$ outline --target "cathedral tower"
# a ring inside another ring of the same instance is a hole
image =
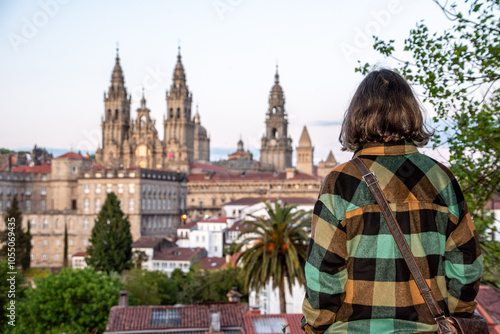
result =
[[[111,79],[111,84],[107,93],[104,94],[105,114],[101,124],[102,130],[102,148],[98,149],[96,153],[96,160],[105,166],[112,166],[117,167],[123,164],[122,157],[123,142],[128,139],[128,134],[130,118],[130,111],[131,97],[127,96],[127,92],[125,87],[123,73],[120,64],[119,54],[117,48],[117,53]]]
[[[288,124],[287,117],[284,106],[285,102],[283,91],[279,83],[279,79],[278,68],[276,68],[275,83],[271,90],[269,101],[269,109],[266,115],[266,133],[262,139],[261,146],[261,162],[263,166],[270,165],[277,171],[285,171],[285,169],[292,166],[292,140],[288,137],[287,128]]]
[[[164,157],[165,161],[164,165],[168,165],[171,169],[177,169],[183,171],[188,171],[189,165],[193,162],[194,154],[194,132],[195,124],[191,117],[192,96],[187,87],[184,69],[181,61],[180,46],[173,77],[173,82],[170,89],[166,94],[167,106],[167,114],[164,123],[165,134],[164,141],[166,156]]]
[[[297,165],[296,167],[298,171],[309,175],[313,175],[313,157],[314,147],[312,147],[311,139],[310,138],[306,126],[304,126],[302,134],[299,141],[299,144],[296,150],[297,152]]]

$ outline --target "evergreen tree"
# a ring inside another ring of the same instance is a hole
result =
[[[65,222],[64,239],[64,246],[63,263],[63,267],[68,267],[68,238],[67,225]]]
[[[15,253],[15,263],[16,267],[22,267],[24,270],[30,268],[31,239],[31,235],[29,231],[29,225],[27,232],[24,232],[22,228],[22,214],[19,208],[17,199],[15,196],[4,218],[5,226],[5,230],[0,233],[0,242],[5,243],[0,252],[0,256],[6,258],[9,252],[9,248],[13,248],[9,244],[9,233],[14,233]]]
[[[99,213],[92,230],[90,241],[90,246],[86,249],[89,256],[86,260],[87,264],[96,270],[109,272],[114,271],[120,273],[131,266],[132,248],[131,246],[133,241],[130,230],[130,223],[120,208],[119,202],[115,194],[111,191],[108,195]]]

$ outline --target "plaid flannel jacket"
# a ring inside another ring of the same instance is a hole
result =
[[[421,296],[418,289],[372,194],[362,179],[362,175],[351,161],[336,167],[324,181],[313,215],[311,237],[305,269],[307,284],[303,310],[302,327],[308,333],[397,333],[436,332],[436,325]],[[353,155],[361,158],[378,179],[379,183],[391,206],[420,268],[442,309],[448,314],[467,317],[472,314],[476,306],[474,300],[477,293],[482,267],[479,243],[473,222],[470,216],[460,188],[452,173],[443,165],[420,153],[414,145],[409,143],[369,143]]]

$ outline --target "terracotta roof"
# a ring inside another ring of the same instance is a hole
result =
[[[106,332],[111,333],[117,331],[136,330],[181,329],[193,329],[183,333],[191,333],[202,330],[208,330],[210,322],[210,314],[220,312],[220,320],[221,330],[240,328],[235,332],[242,332],[243,326],[242,316],[246,312],[247,308],[246,304],[228,303],[222,303],[220,304],[176,306],[114,306],[111,309],[106,328]]]
[[[154,257],[153,255],[153,260],[176,261],[190,261],[201,252],[204,248],[189,248],[174,247],[170,248],[164,249],[163,250],[155,252]]]
[[[260,198],[246,197],[237,200],[226,203],[224,206],[237,205],[248,206],[256,204],[262,201],[273,202],[277,199],[281,201],[290,205],[307,205],[309,204],[314,205],[316,201],[316,198],[304,197],[282,197],[276,198],[270,197]]]
[[[223,257],[206,257],[201,259],[195,264],[200,267],[199,268],[203,270],[220,269],[226,264],[226,259]]]
[[[237,182],[260,181],[274,181],[297,180],[319,180],[319,177],[306,174],[298,172],[293,178],[289,179],[286,178],[286,173],[264,172],[251,172],[237,173],[231,172],[233,173],[214,173],[209,177],[203,173],[192,173],[188,175],[188,180],[192,182],[194,181],[215,182]]]
[[[190,169],[201,169],[207,171],[214,171],[225,172],[229,172],[229,170],[225,168],[219,166],[207,164],[194,163],[190,165]]]
[[[197,222],[190,222],[192,223],[188,223],[184,225],[180,226],[177,228],[178,230],[181,229],[188,230],[196,226]]]
[[[85,257],[89,255],[85,252],[78,252],[74,254],[73,253],[72,257]]]
[[[12,169],[13,172],[17,172],[36,173],[50,173],[51,171],[51,165],[28,166],[27,166],[26,165],[22,166],[14,167]]]
[[[488,321],[489,333],[500,334],[500,291],[496,289],[492,288],[488,286],[480,286],[478,294],[476,298],[476,302],[478,303],[477,309],[481,314]]]
[[[77,159],[83,159],[87,160],[89,159],[77,153],[72,152],[68,152],[55,158],[56,159],[64,158]]]
[[[228,231],[236,231],[238,232],[244,229],[245,227],[245,226],[240,224],[243,222],[236,222],[226,231],[230,232]]]
[[[253,333],[257,334],[281,332],[281,326],[288,325],[286,333],[297,334],[301,334],[305,333],[300,329],[302,314],[267,314],[265,315],[249,311],[243,317],[245,329],[245,333]]]
[[[225,216],[213,216],[206,219],[201,219],[196,223],[226,223],[227,221],[227,217]]]
[[[136,240],[132,245],[133,248],[155,248],[157,245],[165,240],[169,240],[163,237],[147,236],[143,236]]]

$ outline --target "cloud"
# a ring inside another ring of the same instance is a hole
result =
[[[342,125],[342,121],[329,121],[319,120],[321,121],[316,121],[309,124],[311,126],[340,126]]]

